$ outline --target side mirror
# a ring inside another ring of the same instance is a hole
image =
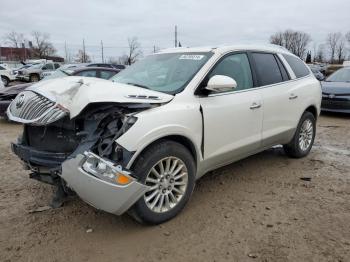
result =
[[[227,76],[221,75],[214,75],[214,76],[210,78],[206,87],[204,88],[207,90],[215,92],[221,92],[230,91],[237,87],[237,85],[236,81],[232,78]]]

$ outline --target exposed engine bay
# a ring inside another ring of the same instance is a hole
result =
[[[35,173],[46,174],[50,176],[53,180],[46,178],[44,182],[55,184],[56,173],[60,171],[62,162],[86,151],[90,151],[101,157],[123,165],[129,160],[132,154],[120,146],[115,142],[117,138],[127,131],[137,120],[134,114],[152,106],[148,104],[134,104],[108,105],[94,104],[89,106],[77,117],[73,119],[69,119],[68,115],[54,122],[47,125],[37,125],[25,124],[23,134],[18,143],[12,145],[14,152],[22,159],[29,169]]]

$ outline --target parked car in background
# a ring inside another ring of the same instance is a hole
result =
[[[109,68],[113,68],[121,70],[125,69],[127,67],[124,65],[115,64],[101,63],[92,63],[87,65],[89,67],[100,67]]]
[[[343,61],[343,67],[350,67],[350,61]]]
[[[0,73],[1,79],[4,85],[7,86],[12,81],[16,80],[16,76],[12,71],[12,70],[5,65],[1,64],[0,67]]]
[[[320,84],[303,61],[284,49],[273,46],[254,46],[250,45],[209,48],[176,48],[153,54],[137,62],[107,81],[93,78],[63,78],[38,84],[20,93],[8,108],[8,115],[10,119],[24,124],[23,134],[12,146],[13,151],[33,173],[31,177],[59,186],[62,192],[74,191],[86,202],[99,209],[118,215],[127,212],[140,222],[156,224],[169,220],[181,211],[192,194],[196,180],[209,171],[267,149],[275,145],[282,144],[287,155],[296,158],[304,157],[309,153],[314,141],[316,129],[316,120],[320,112],[321,96]]]
[[[69,66],[69,67],[56,70],[53,74],[44,78],[43,80],[58,78],[66,76],[76,76],[93,77],[100,78],[108,80],[109,79],[122,70],[113,68],[93,67],[75,67]]]
[[[51,61],[46,61],[46,62],[34,64],[31,66],[27,68],[18,70],[16,78],[21,81],[33,82],[37,82],[41,80],[43,76],[43,72],[48,71],[53,71],[60,67],[60,63],[55,63]]]
[[[56,70],[53,74],[46,77],[41,80],[42,81],[70,76],[76,76],[93,77],[105,79],[109,79],[119,72],[121,70],[112,68],[92,67],[85,67],[81,68],[71,67],[71,65],[66,65]],[[17,95],[24,90],[32,85],[32,83],[27,83],[25,84],[15,85],[2,90],[0,90],[0,117],[6,117],[6,111],[8,107],[12,100],[14,100]]]
[[[347,113],[350,113],[350,67],[345,67],[338,70],[328,77],[325,81],[321,82],[322,88],[322,103],[321,107],[322,111]]]
[[[315,77],[320,81],[324,80],[325,78],[325,77],[318,69],[314,68],[310,67],[312,68],[310,68]]]

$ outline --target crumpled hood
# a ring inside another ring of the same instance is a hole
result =
[[[125,84],[116,83],[106,80],[94,78],[73,76],[75,77],[67,77],[43,81],[33,85],[29,88],[27,90],[33,91],[42,95],[59,104],[70,111],[70,118],[77,116],[88,104],[102,102],[129,103],[143,103],[156,104],[165,103],[171,101],[174,96],[167,94],[142,88]]]

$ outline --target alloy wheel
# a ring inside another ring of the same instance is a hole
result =
[[[153,166],[147,175],[145,184],[149,186],[149,190],[144,194],[144,200],[148,208],[152,210],[153,212],[162,213],[166,212],[174,208],[180,201],[185,194],[188,183],[188,171],[186,166],[182,160],[176,157],[170,156],[162,159]]]
[[[302,151],[304,151],[308,150],[312,142],[314,129],[312,121],[310,119],[306,119],[303,123],[300,130],[299,137],[299,146]]]

